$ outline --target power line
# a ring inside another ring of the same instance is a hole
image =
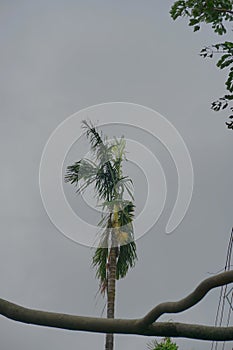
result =
[[[227,327],[229,325],[231,317],[231,313],[233,310],[233,287],[229,289],[228,285],[226,285],[221,287],[219,299],[216,316],[215,321],[215,326],[222,326],[225,314],[226,303],[226,301],[228,306],[227,317],[225,326]],[[228,271],[230,270],[232,265],[231,262],[232,258],[233,236],[233,228],[232,228],[228,245],[227,251],[226,262],[225,261],[224,271]],[[211,350],[214,348],[217,350],[218,348],[219,343],[213,341],[211,345]],[[222,350],[226,349],[225,348],[225,342],[223,342],[222,346]]]

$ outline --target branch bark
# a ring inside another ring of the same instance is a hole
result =
[[[215,10],[219,12],[226,13],[228,13],[233,14],[233,11],[228,9],[220,8],[212,8]]]
[[[219,327],[171,322],[155,322],[163,313],[176,313],[184,311],[197,304],[211,289],[228,284],[233,282],[233,271],[228,271],[206,279],[200,283],[194,291],[186,297],[176,302],[166,302],[158,305],[142,318],[136,319],[113,319],[77,316],[65,314],[29,309],[0,298],[0,314],[10,319],[29,324],[58,328],[76,331],[82,331],[104,333],[132,334],[148,336],[175,337],[179,337],[204,340],[221,341],[228,341],[233,340],[233,327]]]
[[[197,304],[201,300],[204,298],[204,297],[210,290],[220,286],[228,284],[233,282],[233,269],[232,271],[228,271],[211,277],[206,279],[199,284],[194,291],[184,298],[176,302],[168,302],[162,303],[158,305],[153,309],[142,319],[142,323],[146,325],[152,324],[154,322],[164,313],[178,313],[186,310]]]

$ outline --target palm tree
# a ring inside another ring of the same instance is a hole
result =
[[[116,280],[125,277],[129,269],[134,266],[137,259],[136,246],[134,239],[133,220],[135,207],[133,203],[134,199],[132,193],[132,181],[128,176],[123,176],[122,169],[122,162],[126,160],[125,153],[125,149],[126,143],[124,137],[110,141],[90,122],[82,121],[86,136],[90,142],[91,152],[94,157],[94,161],[90,159],[85,158],[67,167],[65,181],[78,186],[77,193],[84,191],[89,185],[94,184],[94,189],[95,195],[102,209],[102,216],[99,225],[101,229],[98,246],[95,251],[92,260],[92,264],[96,269],[96,276],[99,280],[99,284],[100,292],[107,296],[107,318],[114,318],[115,304],[115,300]],[[106,334],[105,350],[113,350],[114,340],[113,334]],[[126,193],[130,199],[123,198]]]

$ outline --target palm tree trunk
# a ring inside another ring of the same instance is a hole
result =
[[[108,269],[107,298],[107,318],[114,318],[115,304],[115,300],[116,280],[116,271],[117,255],[118,249],[113,243],[113,247],[110,248],[109,259]],[[106,334],[106,337],[105,350],[113,350],[114,344],[114,335],[112,334]]]

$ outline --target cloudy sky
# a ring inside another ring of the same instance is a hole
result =
[[[116,317],[142,317],[152,307],[162,301],[181,299],[202,280],[223,267],[232,224],[232,197],[230,189],[232,184],[232,133],[224,126],[225,114],[212,112],[209,108],[211,101],[223,94],[224,73],[217,70],[212,62],[205,61],[197,55],[203,46],[220,40],[207,27],[194,35],[185,21],[173,22],[169,16],[169,9],[173,1],[143,1],[40,0],[10,1],[0,0],[0,32],[1,54],[0,62],[1,98],[0,130],[1,136],[1,221],[0,266],[1,276],[0,297],[28,307],[72,314],[100,316],[105,302],[96,295],[98,283],[90,266],[93,251],[89,248],[73,242],[59,232],[48,216],[42,203],[39,186],[39,166],[43,150],[48,139],[57,126],[77,111],[97,104],[115,101],[134,103],[154,109],[169,120],[182,136],[190,152],[195,176],[193,196],[189,209],[183,221],[171,235],[165,235],[165,227],[173,206],[177,190],[177,175],[173,162],[158,141],[152,148],[162,165],[167,180],[168,194],[164,211],[156,225],[145,235],[137,241],[138,259],[137,265],[117,286],[117,296]],[[103,349],[104,335],[64,331],[20,324],[0,317],[1,348],[5,350],[16,349],[84,349],[88,348]],[[179,315],[166,315],[163,319],[172,319],[191,323],[214,324],[218,301],[219,291],[213,291],[196,307]],[[136,336],[116,336],[115,349],[145,350],[148,338]],[[146,187],[138,179],[145,176],[135,169],[135,195],[137,208],[142,210]],[[180,350],[210,349],[211,343],[179,339]],[[72,188],[66,187],[65,193],[75,211],[75,198]],[[146,146],[148,142],[147,138],[134,133],[132,137]],[[67,157],[67,164],[75,159],[75,147]],[[154,194],[155,207],[160,196],[159,191]],[[232,349],[232,344],[228,343],[226,349]]]

